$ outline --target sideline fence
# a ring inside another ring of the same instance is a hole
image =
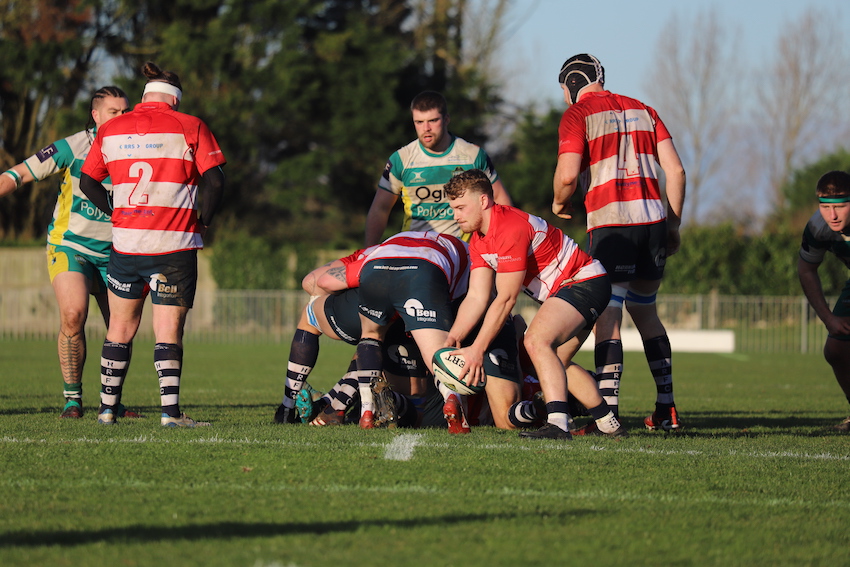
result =
[[[658,310],[668,330],[730,330],[735,333],[735,352],[820,352],[826,338],[826,330],[803,297],[743,296],[711,295],[658,295]],[[217,290],[199,290],[194,309],[188,315],[185,341],[232,343],[281,343],[289,341],[308,297],[300,290],[273,291]],[[0,289],[0,339],[55,339],[58,328],[58,314],[52,289],[49,285],[23,289]],[[89,341],[96,341],[105,334],[105,326],[93,301],[87,326]],[[516,310],[530,321],[537,309],[536,303],[522,295]],[[153,340],[148,301],[138,337],[144,340]],[[633,326],[627,316],[624,327]]]

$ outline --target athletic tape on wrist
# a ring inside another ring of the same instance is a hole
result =
[[[16,172],[11,169],[4,172],[3,175],[7,175],[13,179],[18,189],[22,186],[22,179],[20,175]]]

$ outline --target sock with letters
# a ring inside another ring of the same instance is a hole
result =
[[[619,413],[619,389],[624,357],[622,344],[621,340],[615,339],[602,342],[596,345],[595,350],[596,379],[599,388],[600,394],[616,417]]]
[[[304,383],[315,365],[319,354],[319,336],[301,329],[297,329],[292,339],[286,375],[285,391],[282,405],[289,408],[294,408],[296,404],[296,399],[302,388]]]
[[[159,379],[162,413],[170,417],[179,418],[181,414],[179,406],[179,395],[183,350],[179,345],[168,343],[156,343],[154,350],[154,363]]]
[[[644,350],[648,364],[657,388],[656,410],[659,415],[669,415],[671,407],[675,407],[673,392],[672,361],[672,352],[668,336],[666,334],[655,338],[644,341]]]
[[[114,414],[121,399],[123,384],[130,359],[131,352],[130,343],[117,343],[106,340],[103,345],[101,360],[101,403],[98,413],[102,413],[106,410],[111,410]]]

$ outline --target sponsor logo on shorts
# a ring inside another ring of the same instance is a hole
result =
[[[618,273],[626,273],[630,274],[635,273],[636,269],[636,264],[630,265],[616,265],[614,271]]]
[[[666,249],[662,248],[659,252],[655,259],[655,263],[657,267],[664,267],[666,264]]]
[[[508,355],[506,350],[498,348],[488,351],[487,355],[492,363],[497,366],[502,374],[514,374],[517,369],[517,365]]]
[[[77,262],[81,265],[85,265],[88,264],[88,260],[83,256],[79,255],[75,255],[74,257]]]
[[[414,317],[417,321],[428,322],[437,322],[437,312],[434,310],[425,309],[424,305],[418,300],[410,298],[403,305],[404,310],[410,317]]]
[[[117,280],[113,277],[107,273],[107,281],[111,287],[118,291],[125,292],[131,292],[131,283],[124,283]]]
[[[410,354],[406,347],[402,345],[392,345],[388,347],[388,354],[392,361],[406,369],[411,370],[417,369],[417,359],[410,356]]]
[[[377,318],[382,318],[385,312],[381,311],[372,309],[361,305],[360,307],[360,311],[365,314]]]
[[[167,278],[160,273],[151,274],[150,281],[150,289],[162,298],[175,298],[179,297],[179,292],[177,284],[168,284]]]

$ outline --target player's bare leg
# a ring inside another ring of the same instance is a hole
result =
[[[824,349],[824,355],[827,362],[831,365],[836,379],[849,403],[850,401],[850,342],[828,337]],[[844,433],[850,432],[850,416],[840,424],[836,426],[837,430]]]
[[[91,282],[83,273],[69,271],[58,273],[53,279],[52,284],[59,308],[60,326],[57,344],[59,362],[64,384],[64,396],[67,402],[60,417],[71,418],[81,418],[83,414],[82,403],[82,376],[87,353],[86,348],[85,325],[88,314]]]

